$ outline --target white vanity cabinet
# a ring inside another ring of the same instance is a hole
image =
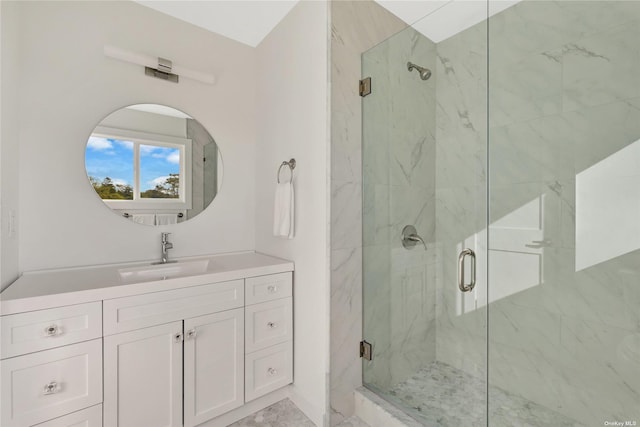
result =
[[[161,280],[124,283],[120,278],[121,266],[80,269],[26,274],[0,295],[0,375],[0,426],[5,427],[192,427],[202,425],[226,425],[229,419],[239,419],[272,402],[268,396],[245,407],[245,404],[291,383],[293,370],[292,263],[261,254],[243,253],[208,258],[206,263],[214,268],[202,274]]]
[[[116,427],[137,427],[145,425],[173,427],[182,426],[184,411],[184,427],[194,426],[242,405],[244,401],[244,280],[236,280],[104,301],[105,390],[104,413],[105,425]],[[202,316],[186,317],[190,314]]]

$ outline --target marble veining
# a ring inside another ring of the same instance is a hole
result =
[[[331,26],[331,224],[331,331],[329,384],[330,382],[330,424],[335,425],[351,417],[354,411],[353,391],[362,384],[362,363],[357,351],[357,344],[362,338],[362,257],[367,255],[362,253],[363,163],[361,145],[362,138],[361,99],[358,93],[357,82],[362,78],[361,54],[388,37],[406,27],[405,23],[372,1],[334,1],[330,3]],[[378,230],[376,240],[387,242],[389,231],[385,225],[388,221],[388,213],[380,210],[389,196],[389,188],[380,188],[373,202],[377,217],[371,222],[364,224]],[[365,205],[364,209],[371,209],[371,205]],[[388,180],[381,183],[389,185]]]
[[[436,204],[436,240],[440,249],[437,298],[437,360],[480,377],[488,361],[490,384],[585,424],[639,417],[640,371],[637,341],[640,335],[637,304],[638,287],[629,283],[639,278],[637,250],[585,269],[576,269],[576,233],[581,219],[580,192],[578,175],[640,139],[637,67],[640,53],[637,42],[640,2],[540,2],[524,1],[489,19],[489,140],[473,135],[458,111],[487,112],[481,89],[474,98],[468,92],[468,82],[477,79],[479,87],[486,81],[486,67],[476,61],[477,69],[465,68],[465,74],[450,59],[474,55],[478,50],[463,44],[487,29],[482,23],[437,45],[441,72],[438,78]],[[488,259],[490,275],[475,313],[466,312],[451,284],[456,279],[453,258],[462,243],[487,238],[481,188],[474,195],[470,182],[483,183],[486,175],[490,182]],[[484,175],[482,162],[469,163],[473,152],[456,141],[468,141],[480,158],[488,153],[490,168]],[[533,217],[522,216],[521,208],[535,202],[539,209]],[[509,267],[534,260],[528,273]],[[539,249],[526,246],[539,239],[545,242]],[[489,331],[483,320],[488,315]]]
[[[268,407],[242,419],[228,426],[229,427],[315,427],[314,423],[309,419],[287,398]]]
[[[285,399],[242,419],[228,426],[229,427],[316,427],[314,423],[298,408],[289,399]],[[369,427],[369,425],[356,416],[351,416],[337,424],[336,427]]]
[[[435,259],[433,250],[429,249],[435,233],[435,96],[436,81],[434,75],[426,81],[407,71],[406,63],[410,61],[435,70],[436,55],[435,44],[411,28],[406,28],[363,54],[363,75],[372,76],[376,92],[363,99],[364,235],[363,259],[364,299],[364,338],[374,345],[374,360],[364,364],[364,382],[384,389],[404,380],[415,371],[435,358]],[[427,244],[426,251],[421,244],[410,250],[402,247],[400,237],[403,227],[413,224]]]

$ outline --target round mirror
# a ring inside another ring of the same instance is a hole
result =
[[[165,225],[183,222],[195,216],[207,208],[219,191],[222,178],[222,161],[216,142],[201,124],[183,112],[167,106],[152,104],[137,104],[115,111],[100,122],[88,139],[85,152],[85,166],[89,181],[95,192],[112,211],[132,222],[147,225]]]

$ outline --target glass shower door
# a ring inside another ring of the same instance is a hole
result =
[[[486,281],[487,201],[486,161],[487,155],[487,33],[486,20],[437,43],[433,42],[422,31],[438,21],[437,16],[428,16],[362,54],[362,76],[371,78],[371,94],[363,97],[363,261],[364,339],[372,344],[372,360],[363,362],[364,385],[398,406],[424,425],[457,426],[486,426],[487,285]]]
[[[640,1],[601,1],[523,1],[490,18],[489,117],[490,198],[489,269],[489,425],[509,427],[508,413],[527,426],[640,426],[640,185]]]

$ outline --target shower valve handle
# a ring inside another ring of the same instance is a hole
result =
[[[408,225],[403,228],[402,233],[402,244],[404,248],[409,249],[414,248],[419,242],[423,245],[425,250],[428,250],[425,242],[417,233],[415,227],[411,225]]]

